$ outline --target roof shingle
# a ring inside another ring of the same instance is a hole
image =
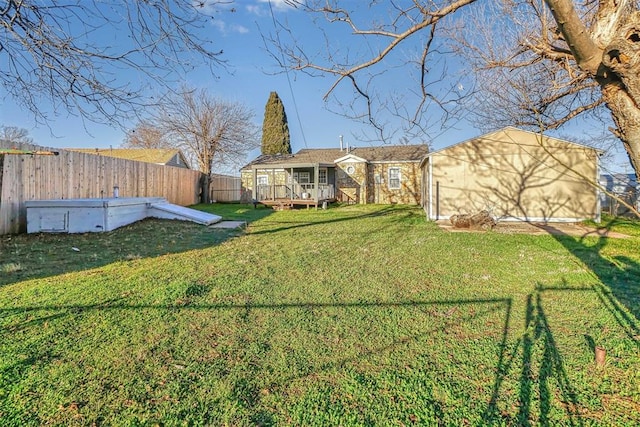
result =
[[[366,147],[356,147],[349,150],[341,150],[336,148],[320,149],[303,149],[294,154],[261,155],[242,168],[245,169],[255,165],[291,164],[314,163],[333,163],[337,160],[349,154],[359,157],[371,162],[390,161],[420,161],[428,152],[428,145],[390,145],[388,146]]]

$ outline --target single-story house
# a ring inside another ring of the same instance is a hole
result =
[[[620,199],[632,206],[640,212],[640,187],[636,181],[635,174],[614,173],[616,174],[600,174],[600,185],[605,189],[606,193],[602,191],[601,198],[601,203],[602,209],[613,215],[623,215],[630,212],[629,208],[621,204]]]
[[[325,149],[303,149],[294,154],[262,155],[242,168],[241,175],[244,201],[254,201],[269,205],[317,205],[323,202],[339,201],[357,204],[377,203],[384,204],[398,203],[405,204],[420,204],[420,162],[428,152],[427,145],[392,145],[387,146]]]
[[[65,150],[85,153],[136,161],[183,168],[191,169],[188,162],[180,149],[158,149],[136,148],[113,148],[101,149],[97,148],[93,149],[89,148],[69,148]]]
[[[591,147],[514,128],[508,127],[430,153],[422,160],[422,204],[430,220],[446,219],[455,214],[471,214],[486,210],[496,219],[553,222],[573,222],[589,219],[600,221],[600,200],[598,187],[600,151]]]

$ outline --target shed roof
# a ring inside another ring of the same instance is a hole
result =
[[[483,140],[498,139],[494,137],[501,134],[507,135],[512,138],[514,143],[518,143],[517,138],[514,138],[514,134],[519,134],[540,135],[540,133],[521,129],[512,126],[508,126],[498,130],[480,135],[448,146],[428,153],[426,156],[429,157],[435,154],[437,154],[458,146],[476,141]],[[552,140],[574,146],[578,148],[589,149],[596,151],[600,155],[603,151],[593,147],[578,143],[554,137],[544,134],[543,136],[545,139]]]

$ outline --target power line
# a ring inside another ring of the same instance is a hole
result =
[[[293,100],[294,108],[305,148],[308,148],[306,137],[304,131],[300,117],[295,96],[293,90],[288,68],[285,65],[285,72],[292,99]],[[273,10],[272,4],[271,0],[268,1],[268,2],[271,15],[275,31],[275,32],[279,49],[282,45],[280,40],[279,33]],[[285,63],[285,59],[284,54],[281,49],[282,62],[283,66]]]

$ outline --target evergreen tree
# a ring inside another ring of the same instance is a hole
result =
[[[271,92],[265,108],[262,133],[262,144],[261,148],[262,154],[291,154],[290,136],[287,119],[283,103],[276,92]]]

